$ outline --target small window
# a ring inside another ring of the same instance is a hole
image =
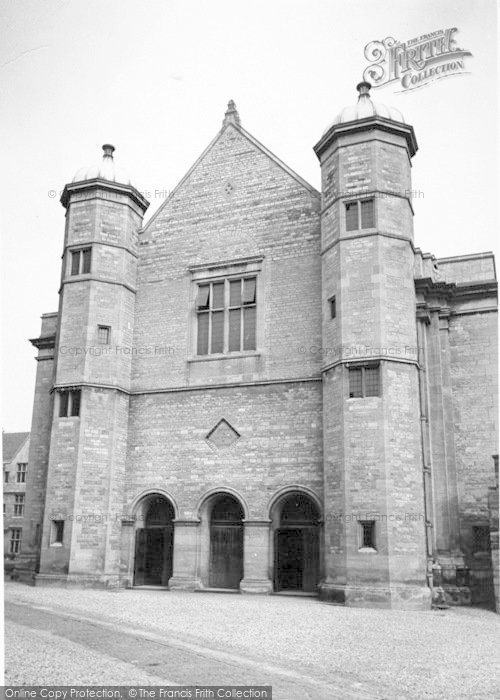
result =
[[[59,392],[59,417],[78,417],[80,414],[81,392],[80,390],[67,390]]]
[[[77,250],[71,250],[71,276],[82,274],[86,274],[90,273],[91,265],[91,248],[85,248]]]
[[[358,202],[352,202],[350,203],[346,203],[346,230],[349,231],[358,230]]]
[[[59,392],[59,417],[67,417],[68,415],[69,396],[69,392]]]
[[[10,553],[15,554],[19,553],[21,548],[22,534],[22,528],[14,528],[11,530],[10,547]]]
[[[10,472],[6,471],[4,473],[4,483],[9,483],[9,473]]]
[[[364,396],[370,397],[371,396],[379,396],[380,393],[379,388],[379,367],[363,367],[364,373]]]
[[[25,498],[24,494],[15,494],[14,501],[14,513],[13,513],[15,517],[22,517],[24,514],[24,508]]]
[[[110,340],[111,328],[110,326],[98,325],[98,344],[103,345],[110,345]]]
[[[368,521],[359,521],[359,539],[360,549],[376,549],[375,544],[375,521],[370,520]]]
[[[474,526],[472,530],[473,538],[473,553],[485,552],[490,552],[491,547],[490,538],[490,530],[489,526]]]
[[[349,398],[359,398],[380,396],[380,369],[379,365],[372,365],[368,366],[349,367]]]
[[[17,466],[16,479],[17,483],[26,483],[27,465],[28,467],[27,463],[18,463]]]
[[[52,544],[63,544],[64,528],[64,520],[53,520],[52,523]]]
[[[336,318],[336,297],[334,296],[329,299],[330,316],[331,320]]]
[[[346,212],[346,231],[353,231],[362,229],[375,228],[375,214],[374,199],[367,199],[353,202],[348,202],[345,204]]]
[[[372,228],[375,226],[374,217],[374,202],[373,198],[368,200],[364,200],[360,202],[361,212],[361,229]]]
[[[361,398],[363,395],[362,368],[349,368],[349,398]]]
[[[73,417],[78,417],[80,414],[80,404],[81,392],[78,390],[70,392],[70,415]]]

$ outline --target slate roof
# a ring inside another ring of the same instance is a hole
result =
[[[2,435],[3,463],[11,461],[19,450],[23,445],[30,434],[29,432],[21,432],[9,433],[3,432]]]

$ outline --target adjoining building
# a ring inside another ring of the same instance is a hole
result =
[[[15,560],[20,553],[23,534],[23,519],[25,515],[26,484],[28,473],[30,437],[30,432],[2,432],[3,484],[3,543],[4,557],[11,561]]]
[[[105,145],[102,163],[79,171],[61,195],[66,214],[59,311],[42,316],[41,336],[31,341],[39,350],[30,454],[31,476],[28,493],[31,533],[23,542],[23,556],[37,584],[62,583],[115,586],[157,585],[177,589],[233,589],[248,593],[295,592],[318,593],[322,599],[354,605],[426,608],[433,597],[450,602],[492,602],[488,493],[493,484],[496,448],[496,353],[497,285],[493,255],[489,252],[437,259],[414,246],[411,162],[418,148],[414,131],[398,111],[371,101],[368,83],[360,83],[358,102],[340,113],[315,146],[322,173],[322,192],[316,191],[242,127],[234,102],[230,102],[220,131],[149,222],[142,224],[148,202],[115,163],[112,145]]]

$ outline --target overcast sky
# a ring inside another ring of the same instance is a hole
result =
[[[447,27],[458,27],[457,44],[474,55],[465,59],[467,74],[433,82],[423,89],[403,93],[395,84],[371,91],[374,99],[397,107],[414,127],[420,148],[413,162],[413,189],[422,193],[415,201],[415,244],[439,257],[494,249],[496,242],[496,117],[495,106],[497,25],[495,0],[307,0],[247,1],[229,0],[2,0],[0,45],[3,151],[1,174],[3,195],[3,366],[4,430],[30,430],[36,364],[35,349],[26,340],[39,335],[40,314],[57,310],[65,214],[57,195],[80,167],[99,161],[103,142],[116,145],[116,161],[127,169],[137,189],[152,193],[148,219],[219,130],[228,99],[235,99],[244,127],[319,190],[321,174],[312,147],[340,109],[357,101],[355,87],[367,65],[363,49],[368,42],[390,36],[403,41]]]

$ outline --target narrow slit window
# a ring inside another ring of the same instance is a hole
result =
[[[329,299],[330,316],[331,320],[336,318],[336,297],[334,296]]]
[[[360,529],[360,548],[371,549],[375,549],[375,521],[370,520],[368,521],[359,521]]]
[[[111,330],[110,326],[100,325],[98,327],[98,344],[103,345],[110,345],[110,340]]]
[[[52,544],[62,544],[64,535],[64,520],[53,520],[52,523]]]

